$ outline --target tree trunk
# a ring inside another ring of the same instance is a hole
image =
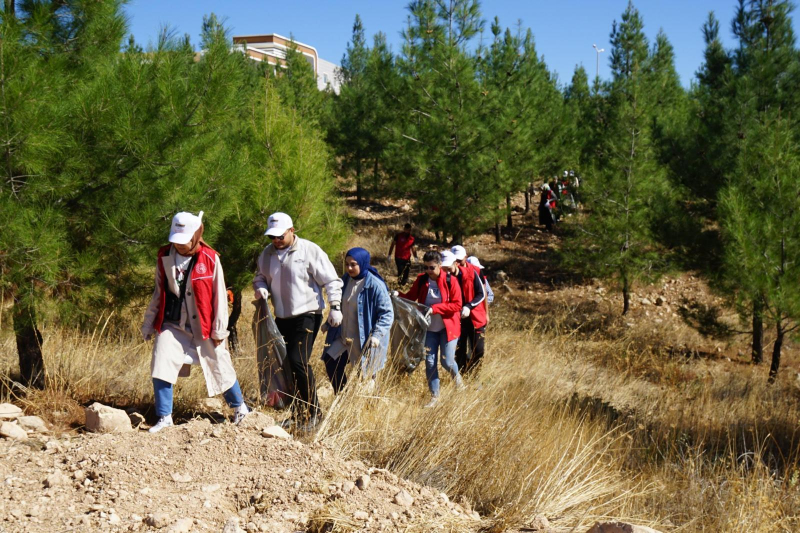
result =
[[[373,172],[373,197],[378,198],[378,191],[380,183],[379,174],[379,160],[376,156],[374,163]]]
[[[237,324],[242,312],[242,298],[241,291],[234,290],[232,311],[229,318],[228,326],[228,330],[230,334],[228,339],[231,352],[237,352],[239,347],[238,333]]]
[[[753,300],[752,323],[753,332],[752,339],[752,362],[755,364],[760,364],[763,360],[763,341],[764,337],[763,324],[763,302],[761,298],[757,298]]]
[[[32,306],[21,301],[15,296],[13,311],[13,325],[17,346],[22,383],[26,386],[42,389],[45,383],[45,370],[42,352],[43,337],[37,327],[35,311]]]
[[[782,345],[785,334],[781,320],[779,319],[776,326],[777,336],[775,340],[773,348],[771,365],[769,373],[769,383],[774,383],[777,377],[780,364]]]
[[[15,6],[16,0],[5,0],[4,3],[6,16],[10,18],[15,16]]]
[[[627,278],[623,276],[623,285],[622,289],[623,295],[623,310],[622,314],[623,316],[627,314],[630,308],[630,290]]]
[[[495,239],[496,243],[499,244],[502,242],[502,238],[500,224],[499,222],[496,222],[494,227]]]
[[[356,171],[356,189],[357,201],[359,204],[362,203],[363,198],[362,189],[362,164],[360,158],[357,162]]]
[[[524,214],[529,214],[531,206],[531,188],[527,186],[524,195],[525,205]]]
[[[506,197],[507,222],[507,228],[509,231],[513,229],[513,225],[511,205],[511,198],[510,194],[507,194]]]

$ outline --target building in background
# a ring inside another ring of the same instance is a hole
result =
[[[233,36],[234,47],[243,51],[251,58],[258,61],[266,61],[270,64],[279,66],[284,64],[287,51],[292,40],[274,33],[261,35]],[[317,77],[318,88],[324,91],[328,86],[338,95],[340,86],[336,75],[337,65],[319,57],[317,50],[309,45],[294,41],[298,51],[304,55],[311,65]]]

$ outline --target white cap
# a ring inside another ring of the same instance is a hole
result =
[[[456,256],[452,252],[448,251],[442,251],[441,254],[441,259],[442,261],[441,266],[445,267],[449,267],[453,265],[456,260]]]
[[[281,236],[293,227],[293,222],[290,216],[280,211],[269,216],[268,221],[268,227],[264,235],[275,237]]]
[[[471,256],[467,258],[467,262],[474,266],[475,266],[480,269],[484,268],[479,261],[479,259],[475,256]]]
[[[178,212],[173,218],[169,238],[169,242],[177,244],[188,244],[192,239],[195,233],[202,224],[202,220],[203,212],[201,211],[198,216],[188,212]]]
[[[456,245],[451,248],[451,252],[452,252],[457,260],[462,260],[466,258],[467,257],[467,253],[464,247],[460,245]]]

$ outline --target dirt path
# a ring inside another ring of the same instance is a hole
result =
[[[318,445],[261,437],[261,428],[273,422],[268,415],[256,414],[249,416],[244,428],[197,419],[154,435],[141,430],[117,435],[78,434],[32,438],[25,442],[0,439],[0,477],[0,532],[120,531],[222,531],[234,533],[240,530],[269,532],[324,531],[334,522],[358,531],[426,531],[439,524],[457,531],[474,531],[480,525],[474,515],[435,491],[400,479],[386,471],[367,468],[362,462],[343,461],[336,452]]]

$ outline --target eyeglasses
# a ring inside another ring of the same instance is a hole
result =
[[[277,236],[270,236],[268,237],[272,240],[284,240],[289,231],[288,229],[283,235]]]
[[[441,265],[435,265],[431,266],[425,265],[424,268],[424,270],[429,271],[435,271]]]

